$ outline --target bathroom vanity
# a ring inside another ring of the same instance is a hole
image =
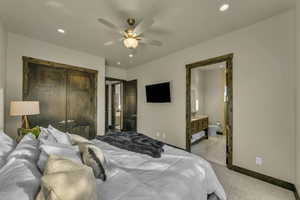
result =
[[[208,139],[208,126],[209,120],[208,116],[196,116],[192,118],[191,123],[191,137],[195,134],[200,133],[198,132],[204,131],[205,133],[205,137],[203,138]],[[201,139],[203,139],[202,137]]]

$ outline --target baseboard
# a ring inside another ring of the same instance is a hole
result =
[[[293,191],[295,194],[296,197],[296,190],[297,192],[295,185],[291,183],[285,181],[272,177],[259,173],[247,169],[240,167],[236,166],[232,165],[234,166],[228,166],[228,168],[232,170],[249,176],[263,181],[289,190]]]
[[[164,143],[164,144],[174,148],[179,149],[185,151],[189,152],[187,150],[180,147],[177,147],[177,146],[166,143]]]

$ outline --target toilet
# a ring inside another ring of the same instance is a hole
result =
[[[208,135],[211,136],[217,136],[217,132],[221,132],[221,123],[217,122],[216,124],[212,124],[208,126]]]

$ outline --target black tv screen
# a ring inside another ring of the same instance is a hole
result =
[[[170,87],[170,82],[167,82],[158,84],[151,85],[147,85],[146,88],[146,96],[147,102],[152,103],[167,103],[171,102]]]

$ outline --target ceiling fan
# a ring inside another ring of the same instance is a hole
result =
[[[158,46],[162,46],[162,42],[155,40],[149,39],[142,36],[145,31],[146,31],[153,25],[154,21],[153,19],[144,20],[137,24],[135,19],[134,18],[130,18],[125,22],[127,22],[125,30],[123,30],[119,27],[105,19],[99,17],[98,21],[102,24],[106,26],[108,28],[116,32],[121,34],[122,37],[120,39],[109,41],[103,44],[106,46],[109,46],[114,44],[123,42],[123,44],[126,48],[131,49],[136,49],[139,45],[140,43],[149,45]]]

